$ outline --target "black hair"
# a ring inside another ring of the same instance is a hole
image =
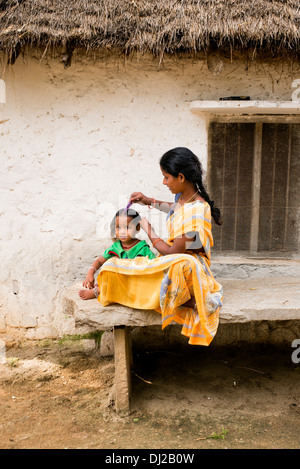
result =
[[[187,181],[192,182],[197,191],[210,206],[212,216],[216,224],[221,225],[222,223],[220,210],[214,206],[214,201],[211,200],[203,184],[202,177],[203,172],[201,163],[196,155],[190,150],[184,147],[177,147],[166,152],[160,159],[160,166],[165,172],[177,178],[180,173],[184,175]]]
[[[134,210],[130,208],[129,209],[123,208],[124,209],[120,209],[114,216],[111,222],[110,228],[111,230],[111,237],[114,238],[115,238],[116,220],[117,217],[122,216],[126,216],[132,219],[136,225],[136,227],[141,220],[141,217],[139,213]]]

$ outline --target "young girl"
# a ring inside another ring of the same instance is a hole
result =
[[[115,215],[111,223],[111,236],[115,241],[99,258],[95,260],[89,269],[83,284],[86,290],[79,290],[79,296],[85,300],[98,297],[99,293],[98,285],[94,283],[94,276],[96,272],[106,261],[112,257],[117,257],[121,259],[132,259],[139,256],[147,257],[150,259],[156,258],[155,254],[151,251],[149,246],[144,240],[140,240],[135,237],[140,229],[141,216],[134,210],[130,209],[129,210],[121,209]]]

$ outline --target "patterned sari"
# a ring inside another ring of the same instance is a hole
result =
[[[98,283],[100,290],[98,301],[105,306],[112,303],[117,303],[134,308],[155,310],[162,315],[162,329],[173,321],[182,325],[182,334],[189,338],[189,344],[198,345],[209,345],[216,333],[219,321],[219,309],[222,304],[222,287],[214,278],[210,269],[210,251],[213,244],[211,229],[211,219],[210,206],[205,202],[195,201],[183,205],[168,214],[167,225],[169,236],[167,243],[171,246],[177,236],[189,235],[194,238],[188,249],[196,249],[202,246],[205,252],[196,254],[189,250],[184,254],[174,254],[162,256],[152,259],[145,257],[138,257],[134,259],[123,259],[113,258],[105,262],[98,276]],[[193,297],[197,303],[195,308],[188,307],[183,305]]]

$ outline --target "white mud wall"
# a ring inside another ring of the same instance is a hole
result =
[[[139,190],[158,199],[172,200],[172,196],[162,184],[162,178],[158,162],[164,152],[175,146],[187,146],[199,156],[206,170],[207,164],[207,119],[189,111],[189,101],[217,99],[222,96],[249,95],[252,99],[269,100],[291,100],[293,80],[300,78],[299,68],[290,63],[274,65],[227,61],[219,75],[214,76],[207,68],[206,62],[197,60],[175,61],[168,58],[159,71],[157,61],[150,58],[135,59],[125,62],[115,57],[97,60],[74,56],[71,68],[64,69],[60,59],[40,58],[38,51],[24,57],[20,56],[14,66],[7,66],[3,56],[0,65],[1,90],[0,109],[1,204],[0,209],[1,239],[0,298],[0,332],[36,339],[75,333],[73,321],[61,313],[61,296],[63,289],[83,279],[89,266],[109,244],[109,223],[115,212],[126,204],[131,192]],[[135,206],[137,210],[148,216],[159,234],[165,237],[164,214]]]

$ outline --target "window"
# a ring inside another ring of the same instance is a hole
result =
[[[254,255],[276,255],[299,254],[300,212],[300,123],[259,122],[211,122],[209,130],[209,179],[208,183],[211,197],[222,212],[223,226],[214,228],[213,232],[215,245],[214,250],[221,252],[230,252],[245,251]]]

